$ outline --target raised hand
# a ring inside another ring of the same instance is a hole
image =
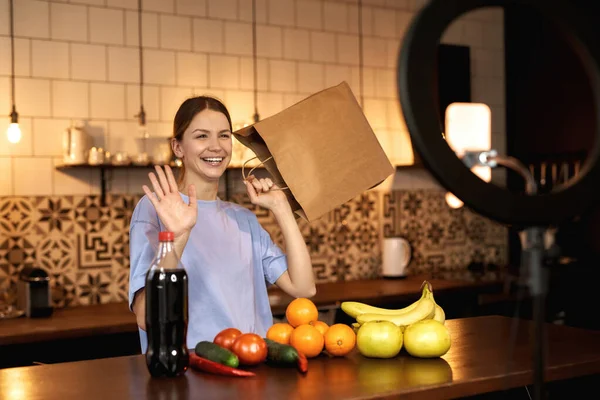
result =
[[[189,204],[185,204],[178,191],[178,187],[171,169],[167,164],[164,172],[160,166],[156,166],[156,176],[153,172],[149,173],[149,177],[154,189],[154,193],[151,192],[147,185],[143,185],[143,189],[146,194],[154,206],[160,219],[165,226],[167,230],[172,231],[176,238],[189,232],[195,224],[197,219],[197,205],[196,190],[194,185],[190,185],[188,189]]]
[[[254,204],[269,210],[279,209],[283,207],[290,207],[286,196],[284,192],[268,178],[258,179],[250,174],[245,182],[250,201]]]

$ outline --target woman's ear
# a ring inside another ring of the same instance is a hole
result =
[[[183,157],[183,150],[182,152],[180,141],[175,138],[171,138],[171,144],[172,150],[176,157],[181,158]]]

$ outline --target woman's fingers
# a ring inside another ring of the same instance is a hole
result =
[[[158,199],[159,200],[164,197],[164,192],[163,192],[159,183],[154,173],[149,173],[149,177],[154,189],[154,191]]]
[[[259,194],[263,191],[263,187],[261,183],[258,179],[254,179],[250,182],[256,191],[258,195]]]
[[[167,194],[172,192],[169,183],[165,174],[161,167],[157,165],[158,166],[155,166],[160,183],[164,193]]]
[[[250,175],[245,182],[246,183],[250,184],[258,196],[259,194],[265,193],[278,188],[273,182],[270,178],[265,178],[257,179],[254,175]]]
[[[260,183],[262,187],[263,192],[268,192],[270,187],[269,186],[266,180],[267,179],[260,179]]]
[[[178,186],[174,177],[172,170],[169,165],[165,165],[165,170],[167,178],[168,183],[169,183],[171,193],[172,192],[177,192],[178,190]]]
[[[151,202],[156,209],[158,201],[156,194],[154,194],[152,193],[147,185],[143,185],[142,188]]]
[[[258,195],[252,183],[246,180],[244,182],[246,186],[249,197],[251,202],[254,203]]]
[[[279,190],[279,186],[274,183],[270,178],[265,178],[266,181],[268,185],[269,189],[269,191],[278,190]]]

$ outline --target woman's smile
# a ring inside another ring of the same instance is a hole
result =
[[[222,165],[223,161],[226,158],[222,157],[206,157],[201,159],[210,166],[214,167],[218,167]]]

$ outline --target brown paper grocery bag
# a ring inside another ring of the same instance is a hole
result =
[[[268,118],[234,132],[236,139],[254,152],[279,186],[283,187],[294,212],[308,221],[316,220],[328,212],[381,183],[395,170],[378,141],[363,112],[347,83],[343,82],[338,85],[319,92]]]

